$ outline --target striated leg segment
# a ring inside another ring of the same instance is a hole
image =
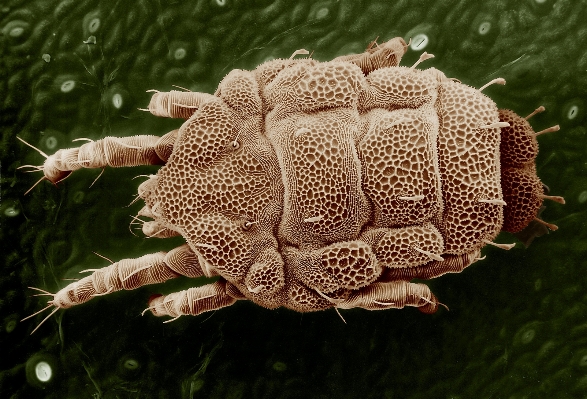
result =
[[[382,281],[389,281],[402,280],[409,281],[413,279],[430,279],[438,277],[448,273],[459,273],[479,259],[480,253],[480,249],[476,249],[470,252],[460,255],[444,255],[444,261],[439,261],[433,260],[424,265],[408,268],[390,268],[386,269],[382,277]]]
[[[186,244],[167,252],[159,252],[145,255],[135,259],[124,259],[114,263],[107,267],[95,270],[92,274],[68,285],[55,294],[53,299],[47,303],[58,308],[68,308],[88,301],[94,297],[107,294],[121,290],[132,290],[145,285],[160,283],[182,275],[193,278],[203,276],[203,272],[196,256]]]
[[[150,284],[160,283],[179,276],[179,275],[166,265],[164,252],[153,253],[134,259],[125,259],[114,263],[107,267],[96,270],[90,275],[70,284],[56,293],[49,303],[59,308],[67,308],[87,302],[94,297],[107,294],[121,290],[132,290]]]
[[[407,45],[402,38],[394,38],[380,45],[379,45],[374,42],[362,53],[342,56],[333,59],[333,61],[342,61],[351,62],[360,67],[365,75],[367,75],[374,70],[387,67],[394,67],[398,66],[403,56],[407,49]]]
[[[53,311],[33,330],[32,334],[52,315],[60,309],[66,309],[86,302],[96,296],[104,295],[121,290],[132,290],[145,285],[159,283],[183,275],[189,277],[199,277],[204,274],[195,254],[191,251],[187,245],[183,245],[167,253],[161,252],[145,255],[136,259],[125,259],[114,263],[107,267],[96,270],[91,275],[70,284],[53,295],[45,290],[29,287],[45,295],[54,297],[48,303],[47,307],[23,319],[22,322],[54,306]]]
[[[402,308],[405,306],[412,306],[417,307],[424,313],[432,313],[436,312],[439,303],[437,299],[426,285],[410,283],[403,281],[393,281],[395,282],[375,283],[354,292],[346,299],[336,305],[339,308],[348,309],[358,307],[370,310],[380,310],[392,308]]]
[[[209,101],[216,101],[217,97],[207,93],[174,91],[166,92],[161,92],[153,90],[155,93],[152,97],[148,109],[149,112],[156,116],[174,118],[188,119],[197,111],[200,106]]]
[[[177,318],[183,315],[197,315],[204,312],[214,310],[231,305],[236,302],[236,299],[228,294],[227,282],[224,280],[220,280],[215,283],[165,295],[151,297],[148,309],[156,316],[169,316]]]
[[[62,149],[47,158],[42,168],[46,178],[54,184],[68,177],[71,172],[83,168],[122,167],[144,165],[163,165],[170,153],[169,148],[170,142],[176,134],[175,130],[162,137],[147,135],[140,135],[121,138],[109,137],[96,141],[91,141],[77,148]]]

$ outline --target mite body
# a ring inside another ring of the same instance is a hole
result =
[[[302,312],[336,308],[386,309],[413,306],[432,314],[440,304],[425,284],[409,282],[414,278],[429,279],[451,272],[459,272],[480,258],[480,249],[489,243],[507,249],[511,246],[491,242],[502,229],[515,233],[534,220],[544,198],[563,202],[562,198],[545,196],[534,163],[537,152],[536,135],[526,120],[509,110],[498,110],[494,102],[480,91],[451,79],[436,69],[418,70],[415,66],[431,56],[425,53],[413,68],[397,66],[408,45],[397,37],[381,45],[370,46],[365,53],[340,57],[325,63],[308,58],[271,60],[250,71],[234,70],[223,79],[214,95],[189,92],[154,92],[148,109],[153,115],[187,119],[180,129],[161,136],[109,137],[49,155],[41,168],[46,179],[56,184],[78,168],[149,164],[162,165],[157,173],[139,186],[138,192],[145,205],[138,215],[153,219],[142,226],[148,236],[167,237],[181,234],[187,243],[173,250],[118,262],[62,289],[49,300],[49,307],[66,308],[120,289],[131,289],[183,275],[191,277],[221,276],[215,283],[164,296],[151,297],[148,309],[157,316],[193,315],[227,306],[243,298],[268,308],[285,307]],[[501,78],[489,83],[506,83]]]

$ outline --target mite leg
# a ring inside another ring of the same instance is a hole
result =
[[[122,290],[132,290],[145,285],[160,283],[182,275],[193,278],[202,276],[203,273],[196,256],[186,244],[167,253],[161,252],[150,254],[134,259],[124,259],[103,268],[95,270],[92,274],[70,284],[56,293],[48,303],[59,308],[67,308],[84,303],[95,297]]]
[[[150,297],[149,306],[146,310],[150,310],[155,316],[170,316],[174,318],[168,321],[174,320],[183,315],[194,315],[232,305],[237,299],[229,294],[229,283],[222,279],[214,283],[186,290],[165,295],[156,296]]]
[[[188,119],[195,113],[200,106],[209,101],[216,101],[219,99],[211,94],[195,92],[186,92],[178,91],[162,92],[152,90],[154,93],[150,101],[147,111],[156,116],[174,118]]]
[[[180,275],[192,278],[200,277],[206,275],[203,270],[197,255],[191,250],[188,244],[183,245],[175,248],[167,253],[164,260],[166,265],[175,272]]]
[[[335,58],[333,61],[342,61],[351,62],[360,67],[365,75],[367,75],[374,70],[386,67],[394,67],[399,65],[402,57],[407,50],[407,45],[402,38],[394,38],[380,45],[373,43],[369,46],[365,52],[360,54],[346,55]]]
[[[421,312],[426,313],[435,313],[439,304],[438,300],[426,285],[410,283],[405,281],[394,281],[392,282],[375,283],[356,291],[352,292],[348,298],[336,305],[339,308],[348,309],[358,307],[370,310],[380,310],[392,308],[402,308],[406,306],[418,307]]]
[[[166,255],[162,252],[145,255],[139,258],[121,260],[101,269],[96,270],[90,275],[68,285],[56,293],[51,303],[58,308],[67,308],[84,303],[96,296],[104,295],[121,290],[130,290],[138,288],[144,285],[159,283],[179,276],[163,262]]]
[[[46,308],[23,319],[23,321],[40,313],[54,306],[54,311],[36,327],[33,332],[54,313],[61,308],[66,309],[86,302],[96,296],[104,295],[121,290],[132,290],[145,285],[159,283],[182,275],[193,278],[203,276],[203,272],[197,257],[186,244],[172,250],[167,253],[161,252],[150,254],[134,259],[125,259],[114,263],[107,267],[96,270],[90,275],[68,285],[55,294],[36,288],[31,287],[44,295],[53,297]]]
[[[71,172],[83,168],[122,167],[144,165],[164,165],[171,153],[177,132],[173,131],[161,137],[150,135],[140,135],[121,138],[113,137],[108,137],[95,141],[91,141],[77,148],[73,148],[58,150],[55,154],[48,156],[41,168],[47,180],[56,183],[68,177]]]
[[[387,268],[381,278],[382,281],[390,281],[401,280],[410,281],[413,279],[430,279],[438,277],[448,273],[460,273],[467,267],[480,259],[480,248],[461,255],[444,255],[444,261],[433,260],[424,265],[410,268]]]

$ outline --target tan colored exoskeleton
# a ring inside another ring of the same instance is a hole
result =
[[[372,45],[362,54],[340,57],[328,62],[293,58],[268,61],[252,71],[234,70],[223,79],[214,95],[190,92],[155,92],[147,109],[156,116],[188,119],[179,129],[162,136],[109,137],[48,156],[42,168],[46,179],[56,184],[76,169],[161,164],[160,171],[139,186],[138,193],[146,204],[138,215],[153,219],[142,226],[145,234],[152,237],[184,236],[186,244],[166,253],[162,252],[117,262],[54,293],[48,307],[66,308],[86,302],[94,296],[160,282],[182,275],[190,277],[221,276],[215,283],[150,299],[148,309],[157,316],[194,315],[233,304],[236,300],[247,299],[267,308],[285,307],[302,312],[326,309],[363,307],[371,310],[414,306],[427,313],[436,312],[439,302],[426,285],[409,281],[415,278],[426,279],[461,271],[480,257],[480,250],[502,230],[519,231],[535,218],[544,197],[563,202],[562,198],[545,196],[535,172],[536,135],[526,120],[509,111],[498,110],[494,102],[478,90],[448,78],[440,70],[397,66],[408,45],[397,37],[381,45]],[[489,83],[506,83],[501,78]],[[424,53],[419,62],[431,57]]]

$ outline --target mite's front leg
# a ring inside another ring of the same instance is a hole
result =
[[[37,149],[46,159],[42,166],[27,166],[43,172],[44,176],[40,181],[45,179],[55,184],[63,180],[76,170],[88,168],[123,167],[145,165],[164,165],[171,154],[177,133],[177,131],[172,131],[161,137],[150,135],[142,135],[119,138],[115,137],[108,137],[95,141],[91,140],[79,147],[59,150],[54,154],[49,156]],[[32,148],[36,148],[20,139]]]

